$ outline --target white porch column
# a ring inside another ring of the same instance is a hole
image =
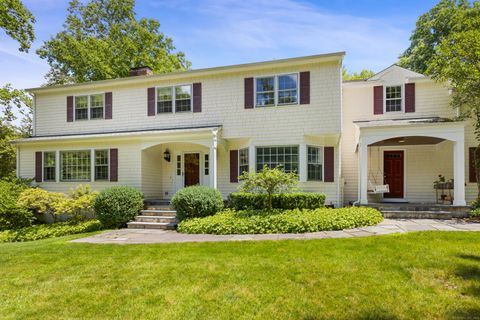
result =
[[[255,146],[251,145],[248,148],[248,154],[249,168],[249,172],[253,172],[253,174],[256,170],[256,161]]]
[[[454,141],[453,155],[454,175],[454,198],[453,205],[460,206],[466,206],[465,195],[465,147],[464,138]]]
[[[210,148],[209,164],[210,178],[210,186],[213,188],[217,189],[217,149],[218,141],[217,134],[218,132],[219,131],[215,130],[211,132],[213,136],[212,139],[212,144]]]
[[[307,181],[307,145],[305,144],[300,144],[299,147],[299,182],[303,182]]]
[[[364,205],[368,205],[368,196],[367,192],[368,178],[368,146],[362,137],[359,141],[358,156],[358,160],[359,184],[359,188],[360,204]]]

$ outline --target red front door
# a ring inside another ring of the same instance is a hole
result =
[[[184,183],[185,187],[186,187],[199,184],[200,180],[200,158],[198,153],[188,153],[184,155],[184,166],[185,178]]]
[[[383,198],[404,198],[404,151],[384,151],[384,183],[389,185],[390,193],[385,193]]]

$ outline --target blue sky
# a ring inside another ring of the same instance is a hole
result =
[[[395,62],[402,51],[408,47],[410,34],[414,27],[417,17],[436,4],[438,0],[424,0],[420,1],[408,0],[358,0],[354,1],[340,0],[328,1],[254,0],[179,0],[175,1],[153,0],[137,0],[136,10],[138,17],[154,18],[160,21],[162,31],[168,36],[172,37],[178,50],[185,52],[194,69],[339,51],[347,51],[344,63],[348,70],[358,71],[364,68],[378,71]],[[25,5],[30,9],[37,19],[35,26],[36,40],[29,54],[19,52],[17,43],[6,36],[4,32],[0,30],[0,85],[11,83],[18,88],[23,88],[39,86],[45,82],[44,77],[48,70],[48,65],[35,54],[35,49],[60,30],[65,19],[68,0],[24,0]]]

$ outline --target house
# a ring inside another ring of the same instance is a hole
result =
[[[475,171],[472,165],[475,140],[472,127],[468,122],[451,120],[458,114],[449,104],[449,89],[425,76],[393,65],[367,80],[342,82],[341,74],[344,52],[155,75],[146,67],[132,69],[130,77],[78,84],[28,89],[34,96],[33,137],[15,141],[18,153],[17,172],[19,177],[35,178],[36,183],[49,190],[67,192],[79,183],[89,183],[96,190],[115,185],[130,185],[142,190],[147,199],[169,199],[182,187],[199,184],[218,188],[225,197],[239,187],[238,176],[243,172],[282,164],[285,170],[298,172],[300,189],[326,193],[328,204],[341,205],[354,202],[364,204],[386,200],[435,203],[439,197],[461,207],[476,197]],[[453,189],[435,190],[433,184],[440,174],[453,181]],[[389,192],[371,193],[372,187],[389,184]]]

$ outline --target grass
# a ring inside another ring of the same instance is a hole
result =
[[[24,243],[0,244],[0,318],[5,319],[288,319],[457,319],[480,318],[480,233],[428,232],[365,238],[288,241],[197,243],[158,245],[98,245],[69,243],[75,236]]]

